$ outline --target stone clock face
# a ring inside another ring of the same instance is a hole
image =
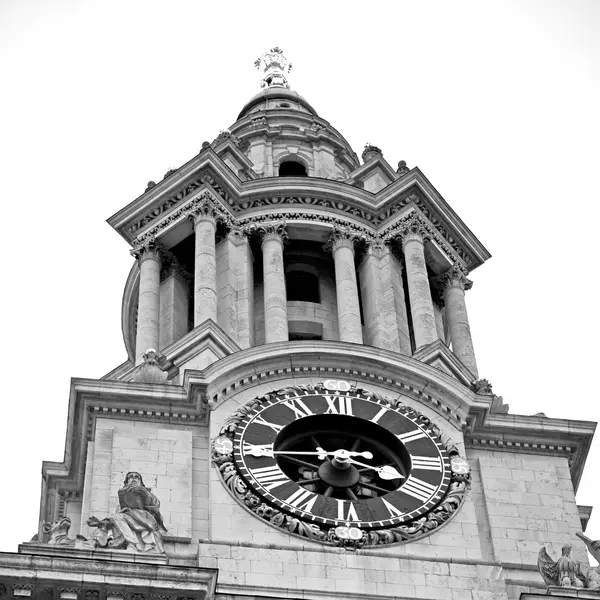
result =
[[[254,401],[228,422],[213,444],[213,457],[226,457],[228,466],[224,476],[235,481],[233,489],[253,496],[252,504],[263,503],[265,514],[276,512],[293,521],[301,521],[309,525],[298,532],[321,532],[330,542],[332,528],[334,537],[347,536],[362,541],[367,532],[404,527],[425,518],[447,499],[453,477],[461,476],[457,470],[466,468],[456,453],[451,457],[437,430],[427,418],[401,403],[394,403],[369,391],[352,388],[346,381],[330,380],[319,386],[298,386],[284,389]]]

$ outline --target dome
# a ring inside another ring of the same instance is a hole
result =
[[[276,104],[272,106],[270,101],[277,100],[281,100],[283,104],[280,108],[294,108],[294,104],[297,104],[313,115],[318,116],[314,108],[298,93],[282,86],[270,86],[263,89],[245,104],[238,116],[238,120],[244,117],[256,107],[263,104],[268,105],[263,108],[277,108]]]

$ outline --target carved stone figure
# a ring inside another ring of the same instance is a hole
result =
[[[162,369],[158,363],[159,356],[156,350],[150,347],[143,355],[144,363],[141,364],[133,375],[132,381],[143,383],[167,383],[168,373],[162,370]]]
[[[115,515],[101,520],[93,516],[86,523],[91,527],[97,528],[92,536],[99,546],[105,548],[127,548],[134,549],[140,552],[149,552],[164,553],[163,535],[167,533],[160,511],[160,502],[144,484],[141,475],[136,472],[130,472],[125,476],[124,485],[118,492],[120,509]]]
[[[565,545],[562,549],[562,556],[555,562],[548,554],[545,547],[541,548],[538,554],[538,569],[546,584],[554,586],[594,589],[600,589],[600,567],[589,567],[571,558],[570,554],[572,549],[572,545]],[[594,542],[582,534],[576,534],[585,542],[593,556],[597,559],[596,555],[600,555],[600,541]]]
[[[71,519],[68,517],[63,517],[56,520],[52,523],[45,523],[43,526],[43,543],[51,545],[58,545],[63,546],[89,549],[94,547],[96,543],[87,541],[85,537],[78,535],[73,538],[68,536],[71,525]],[[39,538],[35,535],[31,542],[39,543]]]

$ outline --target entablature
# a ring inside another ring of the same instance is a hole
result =
[[[531,416],[494,412],[492,408],[496,396],[476,394],[468,419],[469,424],[465,434],[465,443],[467,447],[480,448],[497,451],[564,456],[568,459],[572,480],[576,491],[578,486],[596,427],[595,422],[577,420],[557,419],[537,415]]]
[[[217,203],[221,204],[224,212],[237,219],[250,219],[273,208],[280,217],[309,211],[313,214],[319,213],[322,217],[350,219],[376,236],[385,236],[411,207],[417,209],[428,221],[437,238],[438,245],[447,247],[451,259],[457,258],[467,270],[473,270],[491,256],[487,251],[418,170],[414,169],[378,193],[373,194],[342,182],[318,178],[262,178],[242,182],[211,148],[207,148],[197,157],[194,165],[185,164],[176,175],[172,175],[109,219],[109,223],[132,245],[159,225],[171,222],[180,210],[204,189],[210,189]]]

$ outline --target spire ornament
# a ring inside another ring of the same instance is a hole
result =
[[[287,58],[283,55],[283,51],[278,47],[274,47],[257,59],[254,64],[258,70],[262,70],[263,74],[261,82],[261,88],[276,86],[284,87],[289,89],[290,85],[285,74],[290,72],[292,65]]]

